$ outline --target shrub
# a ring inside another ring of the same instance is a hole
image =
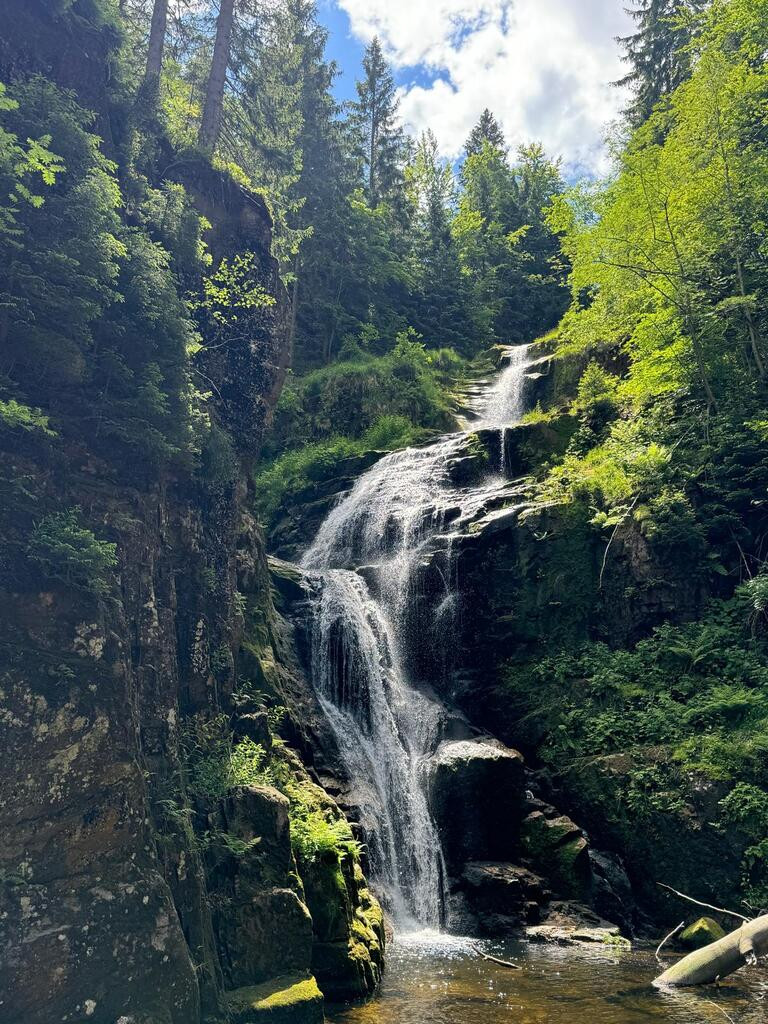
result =
[[[116,544],[98,539],[92,531],[80,523],[81,510],[77,507],[70,510],[45,516],[34,526],[27,548],[28,556],[41,567],[47,576],[64,581],[68,584],[101,596],[108,592],[111,580],[111,571],[117,565]]]

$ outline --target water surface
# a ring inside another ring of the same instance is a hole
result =
[[[502,958],[517,961],[523,969],[517,972],[483,960],[473,952],[472,941],[425,934],[397,939],[389,948],[388,965],[379,998],[359,1007],[332,1008],[326,1013],[329,1024],[647,1024],[652,1021],[673,1024],[722,1024],[730,1019],[737,1024],[766,1024],[768,1020],[768,971],[747,967],[726,984],[694,990],[658,992],[649,983],[660,972],[651,949],[626,953],[600,949],[545,946],[525,943],[483,944],[484,949]]]

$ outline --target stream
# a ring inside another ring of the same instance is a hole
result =
[[[649,983],[659,970],[652,950],[615,953],[597,948],[564,947],[517,942],[477,944],[503,959],[514,959],[523,968],[518,972],[479,958],[472,948],[474,941],[425,933],[416,933],[395,940],[388,950],[388,963],[379,995],[366,1005],[326,1009],[328,1024],[648,1024],[653,1021],[671,1024],[722,1024],[730,1019],[737,1024],[764,1024],[768,1016],[768,974],[758,970],[746,970],[719,987],[659,992]]]

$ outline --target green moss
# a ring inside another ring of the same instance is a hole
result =
[[[280,977],[260,985],[246,987],[228,993],[228,1005],[234,1024],[258,1024],[261,1020],[288,1024],[323,1024],[323,997],[314,978],[290,975]]]
[[[726,933],[722,927],[711,917],[701,917],[686,928],[679,936],[679,942],[685,949],[694,950],[701,948],[724,937]]]

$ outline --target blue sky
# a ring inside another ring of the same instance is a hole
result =
[[[429,126],[435,131],[443,154],[452,160],[459,155],[464,139],[484,107],[488,105],[502,122],[510,146],[535,139],[542,141],[552,156],[562,156],[568,177],[604,172],[608,166],[604,142],[605,132],[626,99],[610,84],[624,73],[614,36],[632,31],[622,0],[319,0],[319,16],[330,32],[328,52],[343,72],[336,89],[341,99],[352,98],[365,44],[377,33],[394,70],[401,97],[401,113],[409,129],[416,134]]]

